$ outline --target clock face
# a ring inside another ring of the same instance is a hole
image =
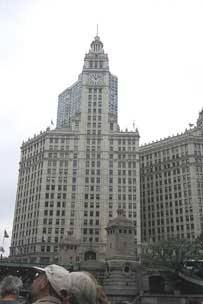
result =
[[[96,73],[93,73],[89,74],[88,78],[89,84],[93,85],[97,85],[97,84],[101,85],[103,82],[103,76],[100,74]]]

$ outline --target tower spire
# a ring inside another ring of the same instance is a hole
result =
[[[98,36],[98,23],[97,26],[96,36]]]

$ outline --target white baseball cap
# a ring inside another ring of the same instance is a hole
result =
[[[68,271],[63,267],[58,265],[52,264],[53,265],[49,265],[46,267],[45,268],[35,267],[33,268],[35,269],[46,274],[47,279],[54,290],[61,298],[62,296],[61,290],[66,290],[67,282],[69,279],[69,271]]]

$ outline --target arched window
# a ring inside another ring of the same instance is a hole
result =
[[[85,261],[90,260],[96,260],[96,253],[93,251],[88,251],[86,252],[84,257]]]

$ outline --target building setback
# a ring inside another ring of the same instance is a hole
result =
[[[34,263],[45,263],[58,262],[58,245],[68,231],[84,247],[83,256],[78,258],[84,260],[90,248],[94,249],[96,259],[103,259],[106,248],[106,226],[110,219],[116,216],[116,211],[119,207],[124,209],[128,218],[134,223],[136,244],[140,244],[141,239],[140,222],[140,198],[139,191],[140,187],[139,158],[139,131],[121,132],[117,120],[117,77],[109,73],[108,56],[104,53],[103,45],[98,36],[96,36],[89,51],[85,56],[83,69],[76,83],[59,95],[57,119],[57,128],[53,130],[48,129],[44,132],[22,144],[16,201],[10,255],[12,259]]]

